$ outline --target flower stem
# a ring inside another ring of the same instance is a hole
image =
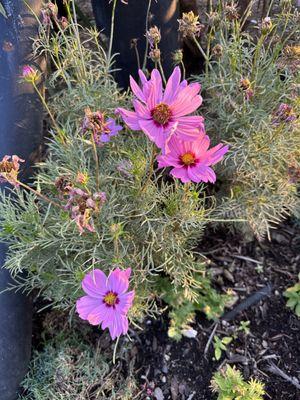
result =
[[[32,84],[41,101],[49,116],[54,127],[55,128],[62,143],[65,143],[65,138],[54,117],[48,106],[46,101],[44,97],[39,90],[34,81],[32,81]]]
[[[151,153],[150,164],[146,181],[145,182],[141,189],[141,193],[143,193],[147,186],[150,180],[153,173],[154,168],[154,164],[156,153],[155,145],[152,142],[152,149]]]
[[[98,157],[96,144],[95,141],[93,132],[91,132],[91,140],[93,152],[96,169],[96,183],[97,191],[101,190],[100,189],[100,184],[99,167],[99,161]]]
[[[146,41],[144,57],[142,68],[143,71],[145,71],[147,61],[148,51],[149,44],[147,38]],[[147,33],[149,26],[149,19],[150,11],[152,0],[149,0],[148,2],[148,6],[146,16],[146,25],[145,29]]]
[[[111,21],[110,39],[109,43],[108,56],[108,62],[110,62],[111,57],[112,49],[114,34],[115,15],[117,1],[118,0],[113,0],[112,16]]]
[[[197,40],[195,36],[196,35],[193,35],[193,39],[197,47],[205,60],[207,65],[208,65],[210,69],[211,68],[210,61],[209,63],[209,58],[202,48],[200,44]]]
[[[116,353],[120,337],[121,336],[118,336],[116,341],[113,353],[113,364],[115,364],[116,358]]]
[[[160,60],[159,59],[158,64],[161,74],[164,84],[165,86],[166,84],[166,80],[164,72],[163,67]]]
[[[38,197],[51,204],[55,206],[60,208],[60,209],[64,210],[64,208],[59,204],[49,198],[41,193],[37,191],[29,186],[18,180],[17,183],[21,186],[34,194]]]

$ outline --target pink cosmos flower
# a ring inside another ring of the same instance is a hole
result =
[[[193,83],[188,85],[186,79],[180,83],[181,77],[180,67],[176,67],[173,72],[168,81],[165,90],[163,90],[161,76],[157,68],[152,71],[150,80],[148,82],[143,72],[139,69],[139,74],[141,82],[141,88],[131,76],[130,81],[131,88],[136,98],[133,101],[134,111],[130,111],[123,108],[119,108],[115,111],[120,114],[130,129],[135,130],[141,130],[160,148],[164,151],[168,151],[168,142],[173,133],[182,140],[193,141],[199,136],[199,132],[204,132],[204,126],[203,117],[199,116],[187,116],[196,110],[202,103],[202,98],[199,94],[201,86],[197,83]]]
[[[210,182],[214,183],[216,180],[216,174],[210,166],[215,164],[220,161],[228,150],[228,146],[225,146],[221,143],[208,150],[210,144],[210,140],[208,136],[203,133],[195,142],[185,142],[174,136],[170,139],[169,144],[170,153],[158,156],[159,168],[168,167],[174,167],[170,172],[175,178],[179,178],[184,183],[192,181],[195,182]]]
[[[110,273],[108,277],[100,270],[96,269],[86,275],[82,282],[82,287],[86,295],[77,300],[76,304],[76,308],[79,315],[83,320],[87,320],[92,325],[101,325],[103,330],[108,328],[111,336],[113,340],[122,334],[126,334],[128,330],[128,322],[127,315],[128,311],[132,305],[135,293],[133,291],[127,292],[129,285],[129,279],[131,272],[130,268],[123,271],[118,268]]]
[[[0,183],[3,183],[8,182],[13,185],[15,186],[19,186],[18,180],[18,176],[20,165],[21,162],[25,162],[26,161],[20,158],[16,155],[11,156],[7,155],[5,155],[0,163]]]

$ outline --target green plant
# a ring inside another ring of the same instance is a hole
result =
[[[294,285],[295,286],[290,287],[284,292],[284,296],[288,299],[286,305],[293,310],[298,317],[300,317],[300,274],[298,275],[299,281],[299,282]]]
[[[215,334],[213,343],[215,359],[218,361],[221,357],[222,355],[222,351],[226,351],[227,349],[227,345],[231,343],[233,339],[232,337],[224,337],[221,339],[216,335]]]
[[[218,400],[263,400],[263,396],[265,393],[264,389],[264,385],[255,379],[251,379],[249,382],[245,382],[240,372],[234,367],[228,365],[220,371],[215,373],[211,382],[211,387],[213,392],[218,393]]]
[[[248,15],[237,18],[234,14],[231,19],[219,14],[218,24],[210,23],[207,28],[207,47],[213,49],[217,46],[218,52],[212,50],[207,71],[197,78],[202,84],[205,94],[204,111],[207,121],[207,130],[209,134],[228,143],[231,151],[226,157],[225,166],[222,170],[223,183],[219,193],[218,199],[222,204],[221,208],[223,213],[227,208],[227,216],[243,218],[248,222],[237,225],[246,237],[254,235],[260,239],[267,235],[270,239],[270,228],[277,224],[287,216],[299,213],[299,198],[297,194],[299,183],[300,154],[299,115],[299,48],[297,37],[299,30],[299,14],[288,2],[285,7],[277,10],[272,17],[270,29],[263,29],[264,21],[257,25],[257,34],[250,34],[242,28]],[[221,5],[212,11],[218,12]],[[281,114],[281,109],[285,109],[286,114]],[[246,11],[251,13],[251,7]]]
[[[120,349],[120,360],[126,360],[126,375],[122,369],[122,361],[113,367],[111,360],[111,348],[102,349],[100,342],[91,342],[90,330],[85,326],[77,327],[77,332],[69,327],[67,318],[60,313],[51,312],[44,322],[46,329],[40,334],[43,339],[43,348],[39,351],[34,351],[28,372],[22,384],[23,394],[18,399],[23,400],[85,400],[89,398],[96,398],[100,400],[130,400],[139,392],[137,384],[132,376],[132,366],[129,359],[128,347]],[[106,339],[102,337],[102,343]]]
[[[245,335],[248,335],[250,333],[250,329],[249,324],[250,326],[250,321],[241,321],[239,327],[238,326],[238,331],[242,331]]]

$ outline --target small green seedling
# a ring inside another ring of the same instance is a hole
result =
[[[300,317],[300,274],[298,275],[299,281],[298,283],[297,283],[293,286],[289,288],[284,292],[284,296],[288,299],[286,305],[293,310],[298,317]]]
[[[250,332],[250,327],[249,329],[250,323],[250,321],[241,321],[239,327],[238,326],[238,331],[240,331],[244,332],[245,335],[248,335]]]
[[[234,339],[231,337],[223,337],[221,340],[218,336],[214,336],[214,343],[213,341],[215,359],[218,361],[221,357],[222,355],[222,351],[226,351],[227,349],[227,345]]]
[[[242,376],[241,372],[234,367],[227,366],[214,374],[211,383],[211,388],[214,393],[218,393],[218,397],[217,400],[263,400],[263,396],[265,393],[263,384],[255,379],[251,379],[249,382],[245,382]]]

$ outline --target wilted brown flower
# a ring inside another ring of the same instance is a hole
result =
[[[178,20],[179,24],[179,31],[182,35],[183,37],[187,37],[200,36],[201,31],[202,31],[204,26],[199,22],[199,16],[195,15],[193,11],[191,11],[187,13],[183,13],[182,17],[183,18]]]
[[[283,69],[287,68],[287,69],[290,73],[295,74],[299,71],[300,67],[300,45],[288,45],[283,49],[282,56],[278,58],[277,62],[277,66],[279,69]]]
[[[245,99],[248,100],[252,97],[253,97],[254,93],[252,89],[252,86],[250,80],[247,78],[242,78],[240,81],[240,86],[241,90],[243,90],[245,95]]]
[[[18,186],[18,175],[20,166],[20,162],[24,162],[26,161],[22,159],[15,155],[11,156],[7,155],[5,155],[0,163],[0,183],[8,182],[14,186]]]
[[[288,171],[287,171],[289,179],[289,182],[294,184],[300,182],[300,167],[298,167],[295,165],[291,165],[288,167]]]
[[[72,188],[73,186],[72,180],[71,182],[70,176],[66,175],[62,175],[57,178],[55,182],[55,186],[59,193],[63,195],[67,195]]]
[[[208,22],[209,26],[214,27],[218,27],[220,23],[221,19],[220,14],[217,12],[213,11],[208,14]]]

